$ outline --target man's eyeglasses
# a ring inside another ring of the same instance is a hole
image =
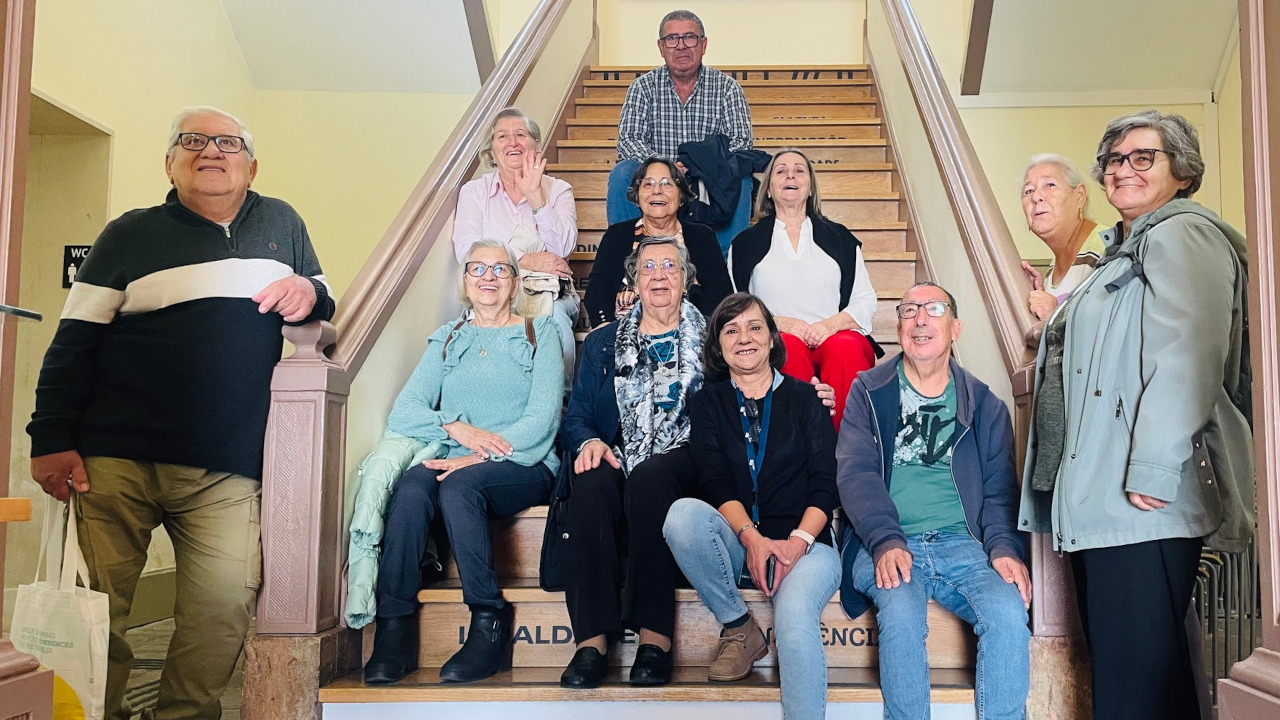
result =
[[[645,178],[641,180],[640,185],[644,190],[653,191],[660,188],[664,190],[675,187],[675,183],[670,177],[663,177],[661,178]]]
[[[640,264],[638,268],[639,273],[643,275],[654,275],[660,267],[665,275],[673,275],[680,267],[676,260],[666,259],[661,261],[648,260]]]
[[[664,36],[660,39],[664,46],[669,49],[675,49],[682,46],[687,47],[694,47],[706,36],[693,33],[688,33],[681,35],[673,34]]]
[[[225,153],[239,153],[245,148],[245,140],[239,136],[229,135],[210,136],[199,133],[187,132],[178,134],[177,144],[187,150],[197,152],[204,150],[210,141],[214,142],[217,149]]]
[[[934,318],[940,318],[945,315],[950,304],[943,301],[933,301],[925,303],[904,302],[896,306],[897,315],[899,319],[911,319],[916,317],[921,308],[927,315]]]
[[[752,398],[744,398],[744,411],[749,422],[748,439],[752,444],[758,446],[760,441],[761,425],[761,413],[757,401]]]
[[[1110,175],[1116,173],[1127,160],[1133,171],[1142,171],[1149,170],[1154,164],[1157,153],[1173,154],[1159,149],[1136,149],[1126,154],[1110,153],[1103,155],[1098,159],[1104,168],[1104,174]]]
[[[492,268],[494,278],[503,279],[515,276],[515,269],[511,264],[502,262],[490,264],[476,261],[466,263],[464,270],[466,274],[477,278],[482,277]]]

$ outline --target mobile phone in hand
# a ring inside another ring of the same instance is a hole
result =
[[[770,555],[766,561],[766,584],[768,592],[772,592],[774,588],[775,573],[776,567],[776,556]]]

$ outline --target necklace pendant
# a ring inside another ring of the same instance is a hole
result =
[[[487,357],[487,350],[483,347],[481,347],[478,352],[479,357],[483,358]]]

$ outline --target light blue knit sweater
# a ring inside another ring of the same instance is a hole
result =
[[[502,436],[515,450],[509,458],[495,458],[529,466],[542,462],[555,474],[560,463],[552,445],[559,425],[564,383],[560,338],[551,317],[539,317],[533,323],[538,345],[535,356],[527,340],[523,322],[501,328],[481,328],[465,322],[455,331],[456,319],[445,324],[430,336],[422,359],[396,400],[388,420],[389,430],[425,442],[443,442],[449,458],[461,457],[471,452],[447,436],[442,426],[458,420]],[[441,353],[449,334],[454,336],[442,361]]]

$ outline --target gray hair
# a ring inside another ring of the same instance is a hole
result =
[[[804,159],[808,169],[810,182],[810,192],[806,202],[806,214],[823,217],[821,206],[821,196],[817,178],[812,162],[805,152],[794,147],[780,149],[771,159],[765,170],[763,177],[763,184],[760,190],[756,205],[757,217],[762,217],[776,213],[775,203],[770,194],[772,173],[778,158],[785,154],[797,154]]]
[[[918,282],[911,286],[900,298],[900,302],[904,302],[906,297],[915,289],[922,287],[933,287],[943,291],[952,310],[953,316],[958,319],[958,306],[955,297],[946,289],[934,282],[925,280]]]
[[[507,107],[496,114],[489,128],[487,142],[481,149],[479,153],[481,160],[489,167],[497,167],[497,161],[493,154],[492,148],[496,135],[498,124],[503,120],[509,118],[517,118],[523,120],[529,133],[540,151],[542,135],[538,124],[517,107]]]
[[[515,313],[519,295],[520,282],[518,259],[513,248],[508,244],[498,240],[485,238],[475,241],[468,250],[463,262],[459,278],[458,293],[458,299],[464,308],[469,309],[473,306],[470,299],[466,293],[466,276],[465,267],[478,248],[502,248],[506,253],[508,262],[516,271],[513,278],[516,289],[511,298],[511,311]]]
[[[690,11],[686,10],[674,10],[665,15],[660,23],[659,30],[659,38],[661,38],[667,22],[684,20],[694,22],[698,27],[698,34],[704,36],[706,35],[703,23],[697,15]]]
[[[1162,137],[1163,149],[1169,158],[1171,174],[1177,181],[1189,180],[1190,184],[1184,189],[1179,190],[1175,197],[1186,198],[1194,194],[1201,186],[1205,170],[1205,164],[1200,153],[1198,134],[1194,127],[1184,116],[1176,114],[1165,114],[1153,109],[1118,117],[1108,124],[1098,145],[1097,160],[1091,171],[1092,178],[1100,184],[1104,184],[1105,168],[1105,156],[1111,152],[1114,145],[1120,142],[1131,132],[1138,129],[1152,129]]]
[[[172,157],[178,146],[178,138],[186,121],[194,117],[209,115],[216,115],[231,121],[238,125],[237,134],[244,140],[244,150],[251,162],[256,156],[253,136],[245,124],[237,117],[220,109],[210,106],[189,106],[179,110],[172,122],[166,153],[167,157]]]
[[[1026,166],[1022,175],[1022,185],[1025,186],[1029,173],[1035,168],[1042,165],[1049,165],[1057,168],[1062,174],[1064,179],[1070,188],[1074,189],[1084,184],[1085,178],[1073,161],[1061,155],[1054,153],[1041,153],[1032,156]],[[1089,204],[1089,197],[1086,191],[1083,210],[1087,212]]]
[[[652,236],[642,240],[624,262],[624,269],[625,275],[633,289],[638,287],[637,281],[639,260],[640,254],[645,250],[652,247],[663,245],[670,245],[676,248],[681,266],[686,292],[692,285],[696,276],[696,268],[691,261],[687,248],[674,236]]]

